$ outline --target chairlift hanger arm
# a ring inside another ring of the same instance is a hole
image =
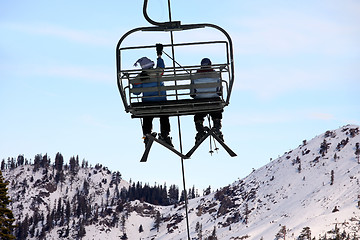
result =
[[[136,32],[143,31],[147,32],[168,31],[179,31],[195,29],[208,27],[217,29],[218,30],[222,32],[226,37],[229,45],[230,59],[229,63],[233,63],[233,47],[232,40],[229,34],[222,28],[214,24],[204,23],[200,24],[192,24],[180,25],[174,28],[158,26],[159,27],[141,27],[130,30],[123,35],[119,40],[116,49],[117,53],[119,49],[128,49],[126,48],[120,48],[121,45],[125,38],[132,34]],[[220,42],[224,42],[222,41],[209,41],[215,43]],[[119,60],[120,60],[117,55],[117,62],[119,63],[118,59]],[[131,50],[131,47],[127,48]],[[169,45],[165,45],[163,46],[167,46]],[[132,48],[136,48],[138,47],[134,47]],[[176,45],[178,44],[173,44]]]
[[[120,50],[126,48],[120,48],[121,45],[125,38],[126,38],[130,35],[136,32],[143,31],[163,31],[178,30],[182,31],[183,30],[187,30],[192,29],[209,27],[214,28],[220,31],[227,37],[229,48],[230,57],[229,62],[231,66],[230,72],[234,73],[233,60],[233,47],[231,38],[229,34],[222,28],[218,26],[213,24],[204,23],[202,24],[194,24],[180,25],[179,28],[149,27],[141,27],[133,29],[127,32],[120,38],[116,47],[116,61],[118,73],[119,72],[120,62]],[[218,41],[211,41],[215,43]]]
[[[143,13],[144,17],[150,24],[155,25],[161,27],[159,26],[166,27],[175,27],[181,25],[181,22],[179,21],[161,22],[157,22],[153,20],[148,16],[147,12],[147,8],[148,0],[144,0],[143,9]]]

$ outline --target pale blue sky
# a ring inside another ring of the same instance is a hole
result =
[[[180,159],[169,151],[156,145],[151,150],[148,163],[139,163],[143,149],[142,136],[139,120],[130,118],[125,112],[116,86],[115,49],[118,39],[130,29],[149,25],[142,15],[142,1],[0,1],[0,159],[23,154],[29,159],[40,153],[49,155],[53,161],[56,152],[61,152],[67,160],[74,155],[84,158],[92,164],[101,163],[114,171],[120,171],[125,179],[152,183],[182,184]],[[360,2],[347,0],[329,1],[237,1],[178,1],[172,0],[173,20],[180,20],[184,23],[213,23],[226,29],[234,40],[236,76],[231,102],[224,112],[223,131],[226,142],[239,156],[231,159],[220,147],[220,152],[210,157],[207,142],[185,164],[188,188],[194,185],[201,190],[209,185],[219,188],[247,175],[252,169],[261,167],[274,158],[327,130],[334,129],[346,124],[360,124],[359,92],[360,86]],[[156,21],[167,21],[167,0],[149,0],[149,15]],[[193,145],[195,132],[191,117],[181,117],[185,153]],[[177,120],[171,118],[173,142],[178,146]],[[181,59],[184,66],[195,58],[190,52],[188,58]],[[188,38],[187,34],[175,33],[175,40]],[[205,32],[202,37],[213,36],[212,32]],[[154,130],[158,130],[158,121],[154,120]],[[143,37],[137,34],[136,42]]]

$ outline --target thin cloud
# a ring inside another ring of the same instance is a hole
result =
[[[359,79],[358,60],[354,57],[360,55],[360,29],[357,24],[360,20],[359,10],[360,4],[353,2],[351,10],[348,4],[342,5],[335,1],[315,5],[315,12],[317,8],[321,10],[316,14],[303,8],[297,9],[266,9],[266,11],[259,10],[256,15],[241,17],[232,20],[236,25],[237,31],[232,32],[236,54],[235,59],[244,62],[243,66],[237,65],[235,90],[243,90],[255,93],[257,97],[263,100],[271,99],[280,95],[301,90],[322,90],[326,89],[336,92],[339,87],[343,89],[345,85],[358,86]],[[251,55],[250,61],[246,60]]]
[[[227,122],[231,125],[236,126],[246,125],[261,124],[277,124],[292,123],[302,121],[306,121],[311,120],[320,121],[341,120],[332,113],[319,111],[317,113],[314,109],[310,110],[298,109],[291,110],[282,111],[260,112],[250,112],[242,113],[227,111],[228,118]]]
[[[101,129],[110,129],[110,127],[102,122],[102,121],[91,115],[80,115],[78,119],[81,123],[89,126]]]
[[[310,113],[309,116],[310,119],[321,120],[330,120],[334,119],[334,115],[329,113],[319,112],[315,112],[317,113]]]
[[[235,83],[235,90],[241,90],[250,91],[256,94],[259,98],[264,100],[271,99],[285,93],[307,89],[319,89],[324,87],[322,86],[330,86],[330,83],[336,81],[331,72],[319,69],[303,69],[294,67],[274,66],[269,63],[269,66],[256,68],[257,69],[241,69],[238,73],[238,77],[242,80]]]
[[[0,26],[2,28],[9,29],[14,31],[18,31],[29,34],[38,35],[50,36],[59,38],[74,42],[84,44],[104,46],[113,46],[114,42],[111,38],[103,36],[104,33],[95,32],[91,32],[80,30],[72,29],[61,26],[56,25],[52,25],[45,23],[30,24],[22,23],[2,23]]]
[[[92,69],[87,67],[82,67],[76,66],[78,67],[66,66],[48,66],[50,67],[43,68],[43,67],[35,69],[34,71],[39,74],[55,76],[56,77],[61,77],[81,79],[104,82],[113,82],[114,80],[114,74],[111,74],[103,70]]]
[[[116,77],[113,72],[113,69],[107,69],[100,67],[92,67],[56,65],[40,65],[30,64],[28,65],[8,65],[7,71],[13,69],[12,73],[15,73],[27,77],[33,76],[40,77],[46,77],[55,78],[60,77],[66,79],[77,79],[89,81],[98,82],[112,83]],[[2,68],[0,64],[0,69]]]
[[[340,22],[330,18],[326,18],[319,15],[315,17],[307,14],[290,10],[278,10],[268,15],[262,16],[255,18],[240,19],[236,21],[239,28],[244,30],[235,34],[234,38],[238,45],[236,49],[240,54],[264,54],[287,55],[309,53],[319,53],[333,55],[348,54],[356,52],[360,52],[360,48],[358,43],[360,39],[360,30],[357,25],[357,22],[347,21]],[[360,21],[360,16],[356,19]]]

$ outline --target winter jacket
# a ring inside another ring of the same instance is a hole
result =
[[[155,70],[154,68],[148,69],[144,69],[136,78],[142,80],[140,81],[145,81],[151,79],[149,78],[155,79],[163,74],[163,70],[161,69],[165,68],[164,62],[162,58],[158,58],[157,61],[157,67]],[[141,93],[143,94],[142,102],[167,101],[166,100],[166,91],[153,91],[149,92],[145,92]],[[133,84],[134,89],[135,88],[146,88],[151,87],[164,86],[164,84],[161,80],[160,82],[149,82]],[[138,96],[141,92],[137,93],[133,93]]]
[[[193,89],[191,89],[191,97],[196,98],[194,99],[207,98],[217,98],[221,95],[219,87],[201,88],[196,88],[196,84],[207,83],[217,83],[221,82],[217,75],[214,75],[215,71],[211,68],[201,68],[203,69],[199,69],[192,79],[192,83],[195,85]]]

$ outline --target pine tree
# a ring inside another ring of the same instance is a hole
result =
[[[193,200],[196,196],[195,191],[195,186],[193,184],[192,190],[191,197]]]
[[[33,170],[35,172],[37,172],[39,170],[41,163],[42,159],[42,155],[41,154],[37,154],[34,159]]]
[[[212,236],[210,236],[206,239],[211,240],[218,240],[216,233],[216,226],[214,226],[213,231],[211,235]]]
[[[324,140],[321,144],[319,153],[324,157],[327,152],[328,148],[329,150],[329,145],[330,145],[324,138]]]
[[[66,206],[65,213],[66,223],[69,223],[70,222],[71,212],[71,208],[69,200],[66,201]]]
[[[83,221],[79,221],[78,226],[78,230],[77,235],[78,239],[82,239],[86,234],[85,226],[85,222]]]
[[[10,167],[10,169],[14,169],[16,167],[16,163],[14,162],[16,162],[14,158],[9,159],[11,158],[9,158],[8,162],[9,161],[8,167],[9,165]]]
[[[154,228],[158,229],[157,230],[158,233],[159,231],[161,220],[161,216],[159,211],[158,210],[156,214]]]
[[[311,240],[311,231],[309,227],[304,227],[298,238],[298,240]]]
[[[121,216],[121,231],[125,233],[126,227],[125,229],[126,222],[126,218],[124,214]]]
[[[188,199],[192,199],[192,190],[190,187],[187,193],[189,193],[187,195]]]
[[[129,239],[128,238],[126,233],[124,233],[121,237],[120,239],[125,240]]]
[[[331,170],[331,180],[330,185],[333,185],[334,183],[334,170]]]
[[[159,192],[159,196],[158,198],[159,204],[164,206],[165,205],[169,205],[169,200],[167,196],[167,188],[165,183],[163,188],[162,184],[161,186],[160,184]]]
[[[1,162],[1,171],[5,170],[6,167],[5,160],[4,158]]]
[[[180,202],[187,200],[186,199],[186,195],[187,195],[185,191],[186,190],[182,190],[180,198]]]
[[[179,198],[179,190],[177,186],[175,185],[171,185],[168,191],[168,195],[170,204],[177,203]]]
[[[69,161],[69,165],[71,174],[76,175],[78,171],[79,164],[78,161],[78,156],[76,160],[75,157],[71,157]]]
[[[300,160],[298,167],[298,171],[300,174],[302,169],[301,162]]]
[[[360,164],[360,148],[359,143],[356,143],[356,147],[355,154],[358,161],[358,164]]]
[[[13,229],[16,227],[12,224],[15,220],[13,214],[11,210],[6,207],[10,204],[10,200],[7,194],[7,187],[8,183],[4,181],[1,170],[0,173],[0,239],[5,240],[15,239],[15,236],[12,235]]]
[[[282,226],[278,233],[276,235],[276,239],[281,239],[286,240],[286,235],[287,233],[286,226]]]
[[[210,194],[211,192],[211,187],[209,184],[209,187],[203,190],[203,195],[205,196]]]
[[[42,159],[41,164],[40,164],[43,169],[44,167],[47,171],[47,169],[50,165],[51,160],[50,159],[47,155],[48,154],[45,154]]]
[[[196,224],[195,231],[197,234],[198,240],[202,240],[202,223],[201,225],[198,221]]]
[[[248,206],[248,202],[246,202],[245,205],[245,211],[244,216],[245,214],[245,219],[244,220],[245,224],[248,224],[248,217],[250,212]]]
[[[19,155],[17,159],[17,166],[19,166],[23,165],[25,161],[24,160],[24,156],[23,155]]]
[[[29,219],[27,214],[23,222],[21,222],[17,224],[16,239],[26,239],[28,235],[29,229]]]
[[[55,161],[55,165],[54,163],[55,170],[57,170],[55,177],[55,181],[58,183],[64,181],[63,165],[64,159],[63,161],[63,157],[59,152],[56,154]]]

